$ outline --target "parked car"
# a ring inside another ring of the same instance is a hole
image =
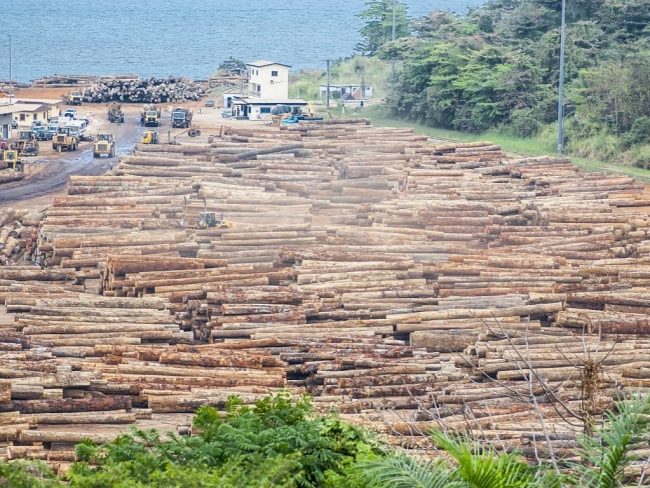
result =
[[[76,109],[67,109],[67,110],[63,112],[63,116],[66,117],[70,118],[74,120],[77,118],[77,113]]]
[[[223,110],[221,114],[222,118],[228,118],[232,117],[232,113],[231,110]]]
[[[39,125],[40,126],[35,126],[32,130],[35,139],[41,141],[48,140],[52,139],[49,137],[47,128],[45,126]]]
[[[215,104],[214,100],[210,99],[206,100],[204,107],[214,107],[215,105]]]

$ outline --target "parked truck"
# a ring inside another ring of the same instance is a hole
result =
[[[124,112],[121,104],[113,102],[109,105],[108,110],[108,119],[110,123],[124,123]]]
[[[189,128],[191,124],[193,114],[189,109],[181,108],[173,108],[171,116],[172,128]]]
[[[150,127],[159,127],[161,114],[160,109],[156,108],[155,105],[150,104],[144,106],[141,112],[141,126]]]
[[[65,100],[68,105],[73,105],[77,106],[82,104],[83,96],[82,92],[80,91],[71,91],[65,96]]]

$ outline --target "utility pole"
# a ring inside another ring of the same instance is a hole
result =
[[[326,108],[329,109],[330,107],[330,61],[329,59],[326,61],[327,65],[327,80],[326,99]]]
[[[397,0],[393,0],[392,3],[392,41],[394,42],[396,39],[396,8]],[[391,61],[392,77],[391,81],[394,82],[396,77],[395,56],[394,58],[394,54]]]
[[[559,75],[558,98],[558,120],[557,143],[557,154],[561,156],[564,148],[564,68],[565,48],[566,26],[566,0],[562,0],[561,20],[560,43],[560,60]]]
[[[11,105],[13,102],[13,91],[12,70],[12,36],[10,35],[8,36],[9,42],[9,86],[10,92],[9,96]]]

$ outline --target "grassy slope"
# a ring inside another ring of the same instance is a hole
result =
[[[367,118],[377,125],[405,128],[412,128],[417,132],[433,138],[446,139],[457,141],[475,141],[488,140],[500,145],[507,152],[516,154],[536,156],[540,155],[555,154],[555,147],[553,141],[534,138],[520,138],[502,134],[496,131],[491,131],[481,134],[474,134],[451,130],[434,128],[413,122],[393,118],[387,115],[380,106],[375,106],[364,111],[358,115]],[[589,172],[600,171],[623,174],[645,180],[650,182],[650,170],[629,166],[616,165],[600,161],[575,157],[571,157],[572,162],[584,170]]]

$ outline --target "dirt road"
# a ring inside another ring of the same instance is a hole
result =
[[[23,180],[3,185],[0,189],[0,204],[10,204],[48,195],[60,191],[65,188],[69,176],[76,175],[100,175],[109,170],[118,157],[132,150],[142,133],[139,123],[139,116],[134,113],[128,113],[124,124],[113,124],[109,130],[115,135],[117,143],[116,158],[105,158],[97,159],[93,158],[92,143],[84,143],[78,151],[56,155],[51,157],[37,158],[35,162],[28,162],[27,164],[38,166],[32,174]],[[101,130],[91,127],[89,132],[94,133]]]

